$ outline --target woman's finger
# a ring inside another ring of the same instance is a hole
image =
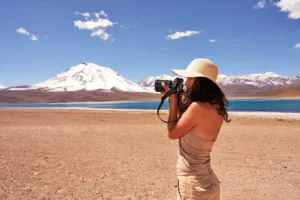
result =
[[[163,82],[162,81],[162,85],[165,91],[164,92],[168,91],[169,89],[165,83]]]

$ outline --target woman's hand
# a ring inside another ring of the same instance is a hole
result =
[[[163,95],[169,91],[170,90],[164,82],[161,82],[161,84],[164,89],[165,90],[161,92],[161,95]]]
[[[171,88],[167,88],[169,87],[163,82],[161,82],[162,86],[164,89],[164,91],[160,93],[162,94],[160,95],[163,95],[167,93],[170,89]],[[168,97],[171,99],[176,98],[177,99],[175,94],[172,94]]]
[[[177,100],[178,102],[177,98],[177,95],[175,94],[171,94],[169,97],[170,101],[170,105],[172,108],[174,104],[175,105],[177,106]],[[160,93],[163,95],[167,93],[170,89],[171,88],[168,88],[166,84],[163,82],[162,81],[162,86],[164,89],[164,91]]]

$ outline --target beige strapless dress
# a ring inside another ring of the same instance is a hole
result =
[[[192,130],[179,139],[179,153],[176,166],[177,170],[177,200],[220,200],[220,182],[211,167],[210,158],[210,154],[215,141],[209,141],[204,139],[197,135],[193,128]]]

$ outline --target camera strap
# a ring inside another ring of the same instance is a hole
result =
[[[159,111],[165,100],[165,99],[173,94],[176,94],[177,92],[177,91],[176,87],[175,87],[171,89],[161,97],[161,101],[159,107],[158,105],[157,114],[158,116],[161,120],[162,121],[166,123],[172,123],[177,121],[181,118],[182,114],[176,119],[172,121],[166,121],[161,118],[159,114]],[[178,103],[179,105],[179,94],[177,94]],[[177,113],[176,114],[177,116]]]

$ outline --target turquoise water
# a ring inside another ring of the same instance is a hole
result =
[[[281,112],[300,113],[300,99],[233,99],[229,100],[230,104],[228,109],[229,111],[260,112]],[[160,101],[136,101],[132,102],[100,102],[78,103],[27,103],[5,104],[0,103],[0,107],[32,107],[36,108],[43,107],[72,107],[93,108],[116,109],[130,109],[157,110],[158,104],[159,106]],[[166,110],[168,107],[168,102],[165,102],[161,109],[162,110]]]

